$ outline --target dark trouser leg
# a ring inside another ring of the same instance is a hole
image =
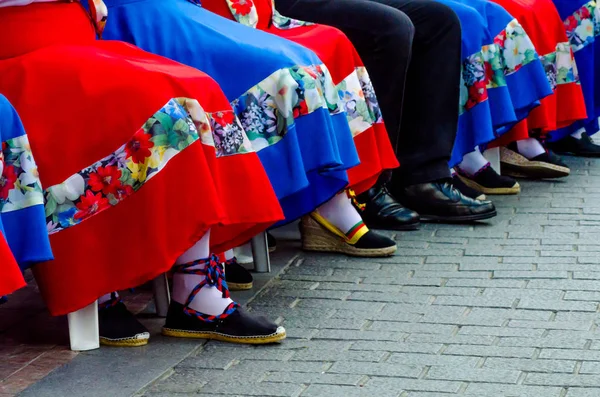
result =
[[[359,52],[369,72],[381,106],[387,129],[401,164],[401,168],[394,172],[394,185],[407,185],[428,182],[449,176],[448,163],[456,134],[460,75],[460,24],[456,16],[448,7],[430,0],[276,0],[277,9],[286,16],[334,26],[346,33]]]

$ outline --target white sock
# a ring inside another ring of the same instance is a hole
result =
[[[456,172],[454,168],[450,168],[451,177],[454,177],[456,174]]]
[[[571,132],[571,136],[575,138],[576,139],[580,140],[582,138],[582,134],[587,131],[584,129],[586,128],[580,128],[580,129],[572,133]]]
[[[458,168],[466,173],[471,176],[473,176],[479,171],[490,164],[480,151],[478,147],[474,151],[469,153],[465,155],[462,161],[458,166]]]
[[[541,143],[535,138],[528,138],[526,139],[517,141],[517,146],[519,153],[528,159],[531,159],[541,154],[545,153],[545,150]]]
[[[118,291],[117,293],[115,290],[115,292],[107,294],[104,295],[99,298],[98,299],[98,303],[99,305],[104,303],[112,299],[114,293],[115,298],[118,299],[119,297]]]
[[[362,218],[357,211],[352,205],[350,200],[344,191],[335,196],[330,200],[318,208],[318,213],[330,222],[344,233],[346,233],[352,229],[357,223],[362,222]]]
[[[224,252],[225,260],[228,260],[226,261],[233,259],[234,255],[234,253],[233,249],[231,249]]]
[[[190,308],[202,313],[210,315],[220,315],[233,301],[229,298],[222,298],[222,292],[215,287],[209,286],[203,286],[189,305]],[[204,275],[187,274],[175,273],[173,277],[173,299],[179,303],[185,305],[189,296],[193,289],[205,279]],[[210,237],[210,230],[205,236],[179,258],[177,259],[176,264],[185,264],[195,261],[209,258],[210,254],[210,249],[209,245]],[[206,265],[202,263],[189,269],[203,269]]]

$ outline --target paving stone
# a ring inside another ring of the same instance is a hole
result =
[[[578,388],[570,387],[567,392],[566,397],[597,397],[599,392],[598,388]]]
[[[598,304],[594,302],[572,301],[553,301],[537,298],[531,298],[527,297],[520,300],[520,301],[517,307],[521,309],[551,310],[554,311],[577,311],[596,312],[598,308]]]
[[[584,350],[564,349],[542,349],[539,358],[542,359],[570,360],[587,361],[598,361],[599,355],[597,351]]]
[[[470,335],[491,335],[495,336],[518,337],[540,337],[544,334],[545,330],[539,329],[508,328],[504,327],[491,327],[469,326],[462,326],[459,331],[459,334]]]
[[[414,334],[407,337],[405,342],[430,343],[436,343],[466,345],[492,345],[495,341],[496,337],[492,336],[476,335],[450,335],[428,334]]]
[[[539,328],[549,330],[553,329],[560,330],[588,330],[590,326],[588,323],[582,322],[574,322],[538,321],[516,320],[511,320],[508,325],[509,327],[526,328]]]
[[[519,358],[529,358],[533,357],[535,350],[534,348],[511,347],[486,346],[464,345],[451,345],[442,353],[446,355],[473,356],[482,357],[496,357]]]
[[[573,373],[577,362],[573,360],[540,360],[509,358],[504,358],[490,357],[485,360],[484,368],[505,369],[517,370],[527,372],[561,373]]]
[[[526,284],[524,280],[504,279],[469,279],[456,278],[448,280],[445,286],[448,287],[465,287],[498,288],[523,288]]]
[[[399,390],[429,392],[446,393],[456,393],[460,389],[461,383],[456,381],[443,381],[422,379],[388,378],[374,377],[366,384],[367,389],[372,387],[379,390],[388,390],[392,392]],[[380,394],[383,396],[387,396],[389,394]]]
[[[498,397],[561,397],[562,388],[558,387],[545,387],[520,385],[498,384],[470,383],[467,388],[464,395],[468,396],[477,397],[489,396]]]
[[[280,324],[286,327],[303,328],[328,329],[339,329],[358,330],[363,328],[367,322],[367,320],[357,319],[342,319],[320,318],[295,318],[287,318]]]
[[[381,351],[392,352],[415,353],[422,353],[435,354],[439,352],[443,346],[442,344],[414,343],[380,342],[382,341],[373,342],[359,341],[352,345],[351,350]]]
[[[378,341],[399,341],[404,339],[407,335],[406,333],[389,331],[376,331],[364,330],[360,331],[350,330],[335,330],[331,329],[329,330],[321,330],[312,338],[315,339],[344,340],[355,340]]]
[[[301,395],[304,397],[321,397],[325,396],[332,397],[370,397],[376,395],[395,397],[399,397],[403,390],[395,390],[395,391],[384,389],[379,389],[375,387],[358,387],[334,385],[310,385]]]
[[[346,362],[336,362],[328,371],[328,373],[347,374],[354,374],[374,376],[404,377],[409,378],[417,378],[423,370],[425,366],[415,365],[394,364],[388,363],[378,363],[362,362],[358,363],[345,361]]]
[[[281,372],[275,372],[267,374],[265,381],[270,382],[282,383],[301,384],[319,384],[342,385],[356,386],[364,379],[363,375],[341,374],[319,373],[321,374],[313,373],[309,374],[303,373]]]
[[[297,361],[309,361],[332,362],[348,361],[361,362],[379,362],[389,355],[387,352],[377,351],[341,351],[337,350],[309,349],[297,350],[291,358],[290,360]]]
[[[479,307],[504,308],[511,308],[515,302],[516,297],[505,296],[491,297],[486,297],[482,296],[476,297],[448,296],[438,296],[433,303],[435,305],[458,306]]]
[[[499,270],[494,272],[493,278],[504,279],[548,279],[552,280],[559,279],[568,279],[568,271],[505,271]]]
[[[487,369],[478,369],[451,367],[445,367],[435,366],[430,368],[429,372],[427,374],[427,379],[450,380],[456,380],[472,382],[500,383],[511,384],[516,384],[520,374],[520,371],[511,370]]]
[[[587,374],[600,375],[600,362],[598,361],[587,361],[583,362],[579,372],[581,374]]]
[[[370,330],[381,331],[389,331],[410,333],[429,334],[444,334],[449,335],[456,331],[456,326],[440,324],[432,324],[412,323],[404,322],[382,321],[374,321],[369,328]]]
[[[596,375],[587,375],[581,374],[577,375],[556,373],[552,374],[538,373],[529,373],[525,379],[524,384],[548,386],[555,386],[568,387],[572,386],[589,387],[596,387],[600,389],[600,376]]]
[[[426,303],[429,301],[429,297],[425,295],[414,295],[402,293],[392,293],[388,292],[384,293],[372,292],[353,292],[347,299],[353,301],[384,302],[391,302],[396,303],[400,302],[407,303]]]
[[[411,353],[392,353],[387,361],[388,362],[398,364],[428,366],[435,366],[433,365],[447,366],[468,367],[473,368],[477,365],[480,359],[479,357],[473,357],[453,356],[429,354]]]
[[[552,337],[525,338],[517,337],[501,337],[498,342],[498,346],[512,346],[533,347],[544,348],[583,349],[588,341],[582,339],[578,339],[571,337],[564,337],[560,338]]]

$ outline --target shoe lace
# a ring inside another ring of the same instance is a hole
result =
[[[189,306],[203,287],[207,286],[217,288],[222,294],[222,298],[230,298],[229,290],[225,278],[224,268],[219,263],[219,258],[214,254],[210,258],[198,260],[184,264],[174,266],[175,273],[201,275],[205,276],[204,280],[197,285],[190,293],[186,302],[183,310],[186,315],[195,317],[205,322],[212,322],[224,319],[234,312],[239,306],[235,301],[227,306],[222,314],[216,316],[202,313],[190,307]]]
[[[347,195],[355,206],[357,208],[362,211],[366,208],[366,204],[362,203],[359,202],[357,198],[356,192],[352,189],[347,189]]]
[[[111,293],[111,298],[108,300],[99,304],[98,305],[98,310],[104,310],[115,306],[122,302],[122,300],[116,296],[118,295],[114,292]]]

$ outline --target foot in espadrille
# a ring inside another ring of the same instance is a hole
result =
[[[285,329],[262,317],[249,315],[236,303],[231,300],[223,269],[218,262],[218,258],[214,255],[209,258],[201,259],[186,263],[175,265],[173,299],[170,306],[162,333],[167,336],[186,338],[214,339],[226,342],[250,344],[264,344],[278,342],[286,338]]]
[[[133,347],[146,345],[149,340],[149,332],[135,317],[117,297],[99,305],[99,325],[100,343],[103,345],[121,347]]]
[[[520,191],[520,184],[512,178],[507,176],[500,175],[488,164],[481,169],[477,171],[474,175],[470,175],[463,171],[458,167],[456,168],[457,172],[457,176],[463,183],[472,188],[485,194],[494,195],[505,195],[518,194]]]
[[[251,273],[244,267],[238,263],[236,257],[231,258],[233,259],[226,260],[224,264],[225,274],[225,278],[229,289],[233,291],[248,290],[253,287],[253,277]]]
[[[207,316],[190,310],[182,304],[172,301],[162,333],[167,336],[187,338],[212,339],[225,342],[247,344],[266,344],[278,342],[286,338],[285,328],[277,325],[264,317],[251,315],[234,302],[220,316]]]
[[[519,153],[516,145],[512,144],[507,147],[500,148],[501,165],[504,174],[512,177],[521,178],[560,178],[570,175],[570,170],[564,162],[550,150],[529,159]]]
[[[357,224],[346,233],[344,233],[317,212],[314,212],[309,215],[302,218],[300,225],[303,249],[308,251],[331,252],[343,253],[351,256],[366,257],[384,257],[393,255],[397,249],[395,242],[389,238],[369,230],[362,221]]]
[[[463,182],[456,173],[453,173],[452,178],[452,183],[455,188],[462,194],[467,197],[477,200],[486,200],[486,195],[480,191],[470,187]]]

